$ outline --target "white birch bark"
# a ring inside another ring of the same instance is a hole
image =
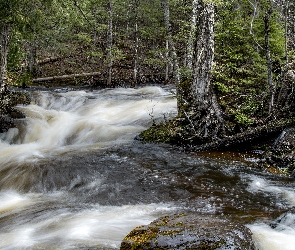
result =
[[[270,96],[269,105],[269,114],[271,114],[273,110],[274,104],[274,99],[276,88],[272,78],[272,62],[270,48],[269,42],[270,36],[270,26],[269,28],[270,22],[270,18],[272,11],[272,6],[266,13],[264,19],[264,25],[265,45],[265,54],[267,66],[267,76],[268,74],[267,80],[269,91]]]
[[[107,58],[107,76],[108,74],[107,81],[107,86],[109,87],[111,86],[112,78],[112,72],[113,60],[112,56],[113,42],[113,1],[111,0],[108,3],[107,9],[109,17],[108,24],[108,28],[107,47],[108,51]]]
[[[162,2],[164,10],[164,17],[166,33],[168,43],[171,51],[171,55],[173,63],[173,68],[174,66],[173,72],[174,80],[177,87],[177,89],[180,83],[180,79],[179,66],[178,59],[174,43],[173,39],[172,34],[170,19],[170,15],[169,0],[162,0]]]
[[[169,51],[169,42],[167,38],[166,41],[166,51],[165,56],[166,62],[165,77],[165,81],[168,82],[169,78],[169,68],[170,64]]]
[[[193,63],[193,47],[195,39],[195,32],[197,27],[196,26],[197,8],[198,0],[193,0],[192,3],[192,8],[190,33],[189,36],[187,48],[187,62],[186,64],[189,69],[192,69]]]
[[[217,101],[215,94],[211,85],[211,70],[213,65],[214,55],[214,4],[203,0],[197,0],[196,7],[196,25],[194,50],[193,65],[193,75],[190,90],[190,95],[188,98],[187,112],[184,113],[190,124],[193,124],[191,132],[197,141],[207,142],[219,137],[219,136],[223,131],[223,120],[222,113]]]
[[[133,86],[135,86],[137,82],[138,72],[138,61],[139,55],[138,57],[139,43],[138,25],[138,14],[139,0],[135,0],[135,35],[134,56],[134,61],[133,78]]]
[[[5,90],[7,82],[7,60],[8,52],[10,37],[10,25],[4,22],[3,22],[1,23],[0,24],[0,49],[0,92]]]
[[[195,52],[193,70],[193,90],[195,93],[195,101],[198,106],[207,106],[207,104],[210,94],[211,83],[210,74],[213,65],[214,55],[214,8],[213,4],[204,4],[202,0],[198,0],[197,15],[197,28],[196,35]]]

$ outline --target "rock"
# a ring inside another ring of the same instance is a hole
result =
[[[25,115],[20,111],[19,111],[13,107],[19,104],[21,104],[26,105],[30,103],[30,97],[28,93],[24,92],[11,92],[7,90],[3,92],[0,92],[0,133],[6,132],[9,129],[15,127],[14,120],[16,119],[20,119],[25,118]]]
[[[160,218],[145,226],[141,226],[136,228],[127,235],[122,242],[120,249],[122,250],[141,249],[145,250],[158,249],[204,249],[208,250],[213,249],[241,249],[246,250],[255,249],[250,230],[243,225],[236,222],[232,222],[226,219],[211,215],[187,214],[189,215],[177,214],[179,215],[168,216]]]
[[[6,116],[0,116],[0,133],[6,132],[9,129],[15,127],[15,126],[12,119]]]
[[[282,168],[286,169],[287,168],[289,172],[290,172],[292,177],[295,177],[295,171],[294,173],[295,167],[295,128],[290,128],[283,131],[272,146],[270,150],[266,153],[265,158],[267,163],[277,168]]]
[[[10,117],[14,119],[20,119],[25,118],[25,117],[24,113],[18,110],[14,109],[12,109],[9,114]]]
[[[270,225],[273,229],[277,229],[282,230],[283,227],[286,227],[295,228],[295,207],[288,209],[290,210],[284,213],[280,216],[272,223]]]

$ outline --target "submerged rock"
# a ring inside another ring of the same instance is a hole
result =
[[[284,213],[280,216],[272,223],[269,225],[274,229],[283,230],[287,227],[295,229],[295,206],[288,211]]]
[[[160,218],[145,226],[141,226],[136,228],[125,237],[121,244],[121,250],[138,249],[148,250],[155,249],[204,249],[208,250],[215,249],[238,249],[249,250],[255,249],[250,230],[243,225],[229,220],[210,215],[206,215],[202,216],[194,214],[185,215],[181,214],[178,215],[168,216]]]

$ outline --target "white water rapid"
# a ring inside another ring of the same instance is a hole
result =
[[[256,243],[257,249],[262,250],[295,250],[295,216],[294,211],[287,213],[283,217],[279,218],[273,223],[261,221],[254,224],[248,226],[253,233],[253,237]],[[294,187],[278,186],[276,182],[268,181],[262,178],[256,177],[251,178],[252,181],[249,187],[249,191],[256,193],[262,192],[271,197],[273,203],[276,203],[277,206],[295,207],[295,192]]]
[[[229,215],[233,217],[246,218],[257,222],[250,225],[258,250],[284,250],[295,249],[295,214],[291,212],[280,219],[273,221],[272,215],[295,206],[294,182],[290,180],[272,180],[270,176],[251,170],[245,162],[228,157],[224,159],[216,152],[216,157],[184,152],[164,144],[144,144],[133,139],[137,135],[156,121],[172,118],[176,115],[176,99],[171,89],[152,86],[135,89],[118,88],[90,91],[62,89],[30,91],[33,102],[27,106],[18,107],[27,117],[17,122],[17,127],[0,135],[0,250],[47,249],[65,250],[74,249],[97,249],[102,250],[119,249],[122,239],[136,226],[148,224],[158,217],[188,210],[200,214],[204,213]]]
[[[139,89],[118,89],[94,91],[90,92],[82,91],[39,91],[32,93],[33,103],[24,107],[18,107],[28,116],[17,127],[1,135],[0,148],[0,250],[33,249],[76,249],[91,246],[97,249],[119,248],[121,241],[128,232],[138,225],[146,224],[161,215],[174,208],[169,204],[148,204],[108,206],[93,203],[84,205],[69,191],[79,179],[79,174],[69,181],[68,188],[66,184],[61,188],[40,185],[36,187],[35,183],[39,183],[45,170],[36,170],[36,168],[47,168],[48,162],[70,153],[79,154],[84,151],[97,151],[130,142],[138,133],[151,124],[153,120],[161,119],[175,115],[176,102],[171,93],[159,87],[148,87]],[[103,176],[93,177],[86,188],[94,190],[101,188]],[[41,167],[37,162],[46,162]],[[82,168],[87,166],[78,166]]]

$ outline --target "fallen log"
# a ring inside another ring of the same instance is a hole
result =
[[[34,83],[35,83],[51,81],[61,80],[72,79],[83,77],[99,76],[103,73],[99,72],[89,72],[91,73],[86,73],[74,74],[68,75],[54,76],[50,77],[36,78],[31,81]]]
[[[278,122],[273,122],[269,124],[254,128],[244,132],[231,136],[219,139],[213,142],[195,146],[191,148],[193,151],[201,152],[208,151],[221,150],[236,149],[234,150],[241,149],[247,149],[247,147],[252,146],[256,144],[262,143],[263,141],[277,136],[281,133],[286,129],[295,126],[295,118],[290,119]]]
[[[47,77],[37,78],[33,79],[32,82],[35,83],[45,82],[52,81],[65,80],[78,78],[96,76],[100,76],[104,78],[101,80],[105,80],[105,77],[103,77],[103,72],[91,72],[89,73],[85,73],[75,74],[56,76]],[[165,74],[141,74],[140,77],[155,77],[162,76]],[[113,78],[114,81],[119,80],[123,80],[125,79],[119,78]],[[127,80],[129,80],[132,78],[130,77],[131,78]]]
[[[37,65],[39,66],[44,65],[50,63],[52,63],[63,60],[64,59],[68,57],[65,56],[63,57],[49,57],[42,60],[37,60]]]

